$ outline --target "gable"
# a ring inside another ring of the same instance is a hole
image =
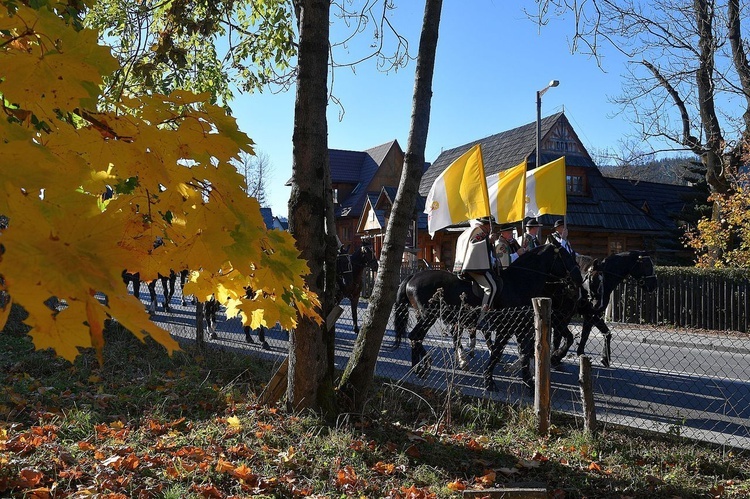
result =
[[[386,185],[393,182],[392,172],[397,162],[399,170],[403,162],[403,153],[397,141],[395,140],[367,150],[361,153],[361,160],[358,172],[357,185],[345,199],[339,199],[339,205],[336,210],[335,217],[354,217],[359,218],[363,211],[366,199],[376,188],[379,192],[382,185]],[[337,182],[332,173],[332,182]],[[345,176],[340,171],[340,178]],[[349,179],[354,175],[350,172]],[[384,169],[384,165],[389,166]]]
[[[424,173],[419,188],[419,193],[426,196],[435,180],[450,164],[476,144],[481,144],[485,172],[488,176],[515,166],[526,160],[532,168],[536,160],[536,121],[522,126],[468,143],[453,149],[443,151]],[[564,156],[568,166],[595,167],[594,163],[564,114],[558,113],[541,119],[542,143],[542,165]]]

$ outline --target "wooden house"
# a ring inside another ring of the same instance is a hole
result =
[[[372,205],[380,194],[382,186],[398,186],[404,160],[404,153],[396,140],[363,151],[353,151],[329,149],[329,161],[331,173],[337,234],[342,244],[356,247],[361,244],[361,239],[365,232],[358,230],[365,206]],[[377,252],[379,255],[379,248],[375,248]]]

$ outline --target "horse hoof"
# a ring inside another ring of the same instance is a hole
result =
[[[250,334],[246,334],[245,337],[245,341],[248,343],[255,343]]]
[[[271,350],[270,345],[265,341],[263,341],[262,344],[262,349],[265,350]]]
[[[610,367],[610,363],[608,358],[604,357],[601,357],[600,360],[601,364],[605,367]]]
[[[418,377],[422,379],[426,378],[431,368],[431,362],[429,357],[425,357],[418,363],[415,369],[415,373]]]
[[[217,333],[213,332],[212,331],[211,336],[210,334],[211,339],[216,340],[218,339],[218,337]]]

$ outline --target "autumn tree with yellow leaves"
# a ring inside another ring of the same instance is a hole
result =
[[[699,220],[695,229],[686,233],[686,244],[696,252],[696,266],[704,268],[733,268],[750,269],[750,172],[744,169],[733,169],[725,174],[731,189],[725,193],[713,193],[709,198],[709,202],[713,202],[718,207],[722,217],[719,221],[707,216]]]
[[[120,276],[124,268],[148,280],[173,270],[191,269],[194,273],[185,291],[205,300],[212,295],[250,326],[281,324],[285,329],[294,327],[299,316],[318,321],[318,299],[305,288],[306,265],[288,232],[266,230],[256,200],[244,194],[245,182],[230,162],[242,152],[252,152],[252,142],[222,108],[210,104],[210,95],[180,91],[119,96],[115,99],[101,93],[103,79],[120,68],[108,47],[99,44],[97,31],[81,27],[75,14],[82,3],[47,1],[24,2],[4,0],[0,12],[0,89],[3,117],[0,129],[0,175],[3,185],[0,210],[10,221],[0,236],[2,289],[29,313],[26,322],[37,348],[52,348],[65,358],[74,359],[80,347],[103,347],[103,323],[113,317],[140,338],[150,335],[170,351],[178,347],[169,334],[152,323],[139,300],[129,294]],[[10,308],[8,303],[0,316],[0,324],[5,325]],[[63,300],[64,307],[50,307],[51,296]],[[108,185],[115,193],[110,200],[101,199]],[[247,287],[254,292],[245,300]],[[155,248],[157,239],[165,243]]]

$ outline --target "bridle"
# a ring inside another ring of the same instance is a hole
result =
[[[574,270],[578,268],[577,264],[570,265],[569,266],[560,252],[562,248],[559,245],[553,244],[554,248],[555,258],[561,261],[566,274],[555,281],[546,281],[550,284],[560,284],[567,288],[574,289],[580,286],[574,280],[572,275]],[[548,272],[547,277],[558,277]],[[582,285],[583,281],[579,284]]]

